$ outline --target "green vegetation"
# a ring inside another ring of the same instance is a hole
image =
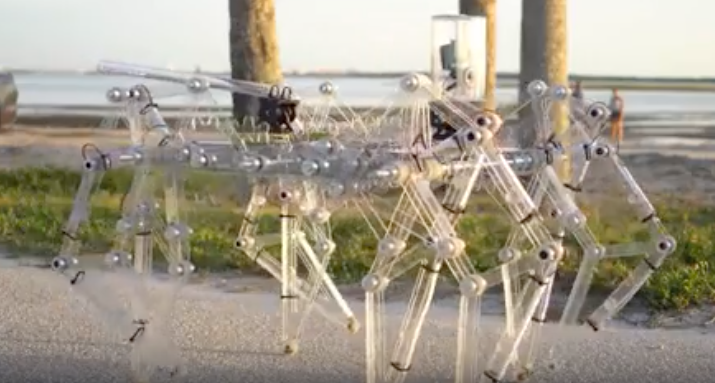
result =
[[[715,302],[715,275],[712,271],[715,265],[715,208],[696,201],[689,201],[666,196],[656,198],[662,220],[679,242],[678,250],[650,280],[640,294],[656,309],[682,309],[692,305]],[[0,204],[0,243],[15,254],[32,254],[48,256],[56,253],[61,242],[61,230],[71,208],[72,198],[81,178],[79,173],[58,169],[24,169],[0,172],[0,185],[4,186]],[[185,204],[194,233],[191,249],[197,266],[205,270],[215,270],[229,267],[256,270],[244,255],[238,254],[233,245],[242,218],[233,191],[239,182],[226,176],[196,173],[190,176],[185,189],[192,202]],[[339,249],[331,265],[331,272],[340,281],[355,281],[367,271],[374,255],[375,238],[358,214],[345,211],[335,215],[333,221],[333,235]],[[104,252],[110,247],[120,201],[131,180],[131,173],[118,171],[106,175],[100,190],[92,202],[91,222],[82,233],[86,252]],[[509,226],[487,201],[477,201],[480,214],[469,214],[460,222],[459,229],[467,240],[469,253],[475,255],[473,261],[478,268],[483,269],[494,264],[492,255],[505,240]],[[618,206],[612,202],[600,201],[586,205],[592,230],[605,243],[615,243],[641,238],[646,234],[637,221],[624,219]],[[595,281],[597,289],[611,289],[623,279],[636,260],[605,260],[598,271]],[[578,257],[570,257],[565,261],[560,277],[567,278],[574,275]],[[267,230],[277,228],[277,219],[274,215],[261,218],[261,225]],[[608,209],[596,209],[604,203],[609,203]],[[213,202],[206,202],[207,194]]]

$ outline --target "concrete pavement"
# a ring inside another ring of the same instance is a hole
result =
[[[352,335],[328,325],[317,317],[307,326],[299,354],[289,357],[280,354],[278,296],[262,293],[224,293],[205,285],[190,285],[183,290],[175,316],[175,324],[186,361],[187,375],[180,382],[265,382],[358,383],[364,381],[363,334]],[[47,270],[15,267],[0,269],[0,382],[27,382],[80,383],[128,382],[129,347],[120,343],[85,305],[68,294],[68,282]],[[609,329],[596,334],[583,327],[565,329],[547,326],[539,352],[545,354],[553,347],[553,358],[542,357],[531,382],[551,382],[592,383],[610,381],[627,381],[631,383],[688,381],[693,382],[711,382],[715,373],[715,335],[695,330],[670,330]],[[449,382],[453,371],[456,329],[456,308],[446,304],[437,304],[431,314],[408,382]],[[402,304],[390,304],[389,326],[397,326]],[[486,332],[495,333],[496,317],[487,320]],[[363,313],[361,302],[351,302],[359,316]]]

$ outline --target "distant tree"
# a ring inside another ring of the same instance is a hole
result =
[[[527,101],[526,85],[533,80],[539,79],[551,84],[568,85],[567,18],[567,0],[522,0],[521,43],[521,58],[519,98],[521,102]],[[534,143],[535,137],[530,120],[533,116],[528,107],[519,114],[522,125],[518,139],[521,146],[528,146]],[[553,111],[552,117],[557,132],[562,132],[568,128],[568,119],[566,107],[556,107]],[[568,171],[565,167],[562,172]]]
[[[233,79],[275,84],[282,82],[282,76],[277,38],[274,0],[229,0],[230,27],[229,34],[231,73]],[[233,94],[233,116],[238,119],[255,114],[257,106],[252,98],[237,94]]]
[[[493,110],[496,109],[495,91],[496,89],[496,0],[460,0],[459,7],[459,13],[464,15],[475,16],[481,16],[486,18],[486,45],[487,49],[485,81],[485,107]]]

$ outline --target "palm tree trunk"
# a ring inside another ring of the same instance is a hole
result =
[[[527,91],[527,86],[531,81],[538,80],[548,81],[546,67],[546,15],[545,0],[522,0],[521,33],[520,60],[519,89],[519,105],[527,102],[529,98]],[[536,137],[534,118],[531,108],[524,108],[519,113],[520,126],[516,139],[521,147],[530,147],[535,143]]]
[[[282,82],[282,76],[276,30],[275,7],[273,0],[229,0],[229,7],[230,25],[229,34],[231,73],[232,79],[258,82],[270,84],[276,84]],[[235,118],[239,120],[249,116],[255,116],[258,107],[256,99],[245,95],[233,93],[233,113]]]
[[[488,109],[495,110],[496,106],[495,92],[496,88],[496,0],[460,0],[459,7],[460,14],[472,16],[482,16],[486,18],[486,62],[484,106]]]
[[[568,80],[569,74],[568,65],[567,22],[567,0],[546,0],[546,58],[547,62],[546,69],[548,82],[551,84],[557,84],[565,86],[569,85]],[[567,103],[556,103],[553,108],[551,117],[554,124],[554,133],[561,136],[562,142],[568,148],[570,143],[563,141],[566,137],[565,133],[570,125],[568,116],[569,110]],[[565,157],[564,161],[559,163],[557,170],[562,180],[568,180],[571,168],[569,159]]]
[[[567,22],[567,0],[522,0],[521,51],[521,61],[519,97],[520,103],[527,101],[526,85],[533,80],[543,80],[549,84],[568,85]],[[533,145],[535,138],[533,116],[529,108],[524,108],[520,114],[521,129],[518,139],[520,146],[525,147]],[[564,105],[556,105],[553,109],[551,117],[554,124],[555,133],[559,134],[568,129],[568,108]],[[569,169],[567,160],[558,172],[565,177]]]

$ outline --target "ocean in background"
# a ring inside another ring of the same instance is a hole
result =
[[[195,105],[196,101],[181,85],[129,77],[96,75],[43,73],[20,73],[15,76],[20,95],[19,103],[20,115],[34,113],[45,108],[53,109],[67,107],[81,110],[82,107],[95,108],[110,105],[106,99],[106,94],[112,87],[128,87],[141,83],[149,86],[159,103],[165,106],[177,107]],[[636,115],[652,120],[669,119],[681,119],[699,120],[705,122],[715,121],[715,93],[700,92],[650,91],[622,91],[621,94],[625,101],[626,115]],[[386,99],[397,92],[398,78],[364,78],[339,77],[329,80],[336,86],[340,103],[353,107],[367,107],[384,105]],[[311,104],[320,103],[318,88],[327,79],[315,77],[295,77],[288,76],[285,81],[305,103]],[[517,98],[517,90],[513,88],[500,88],[496,91],[499,103],[514,103]],[[611,93],[606,90],[597,90],[589,91],[586,87],[585,92],[587,99],[607,102]],[[217,106],[230,106],[231,96],[228,92],[214,91],[212,96]],[[206,104],[207,100],[203,100],[202,104]]]

